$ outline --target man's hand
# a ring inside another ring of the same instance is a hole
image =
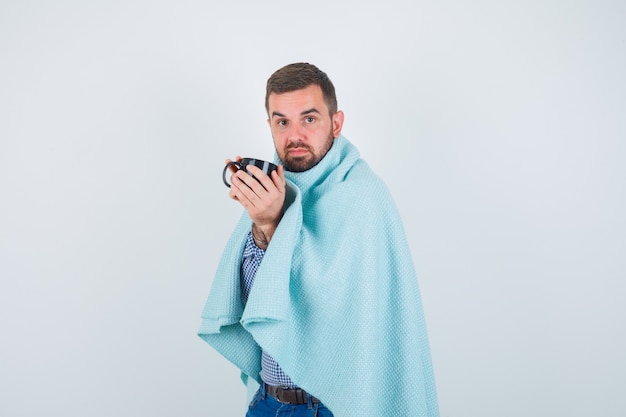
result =
[[[252,230],[255,243],[262,249],[266,249],[276,228],[282,217],[285,198],[285,181],[283,168],[280,164],[277,170],[272,172],[270,177],[257,167],[249,164],[245,169],[257,179],[242,170],[236,170],[231,177],[231,185],[229,196],[240,203],[247,211],[254,224]],[[237,157],[238,162],[241,157]],[[227,159],[226,163],[231,162]]]

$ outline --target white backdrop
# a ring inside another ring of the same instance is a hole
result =
[[[239,154],[271,159],[273,150],[263,106],[265,80],[278,67],[296,61],[312,61],[331,76],[347,119],[343,131],[390,187],[403,216],[418,271],[429,328],[442,417],[626,416],[625,205],[626,5],[623,1],[387,1],[376,5],[361,1],[277,2],[146,1],[1,1],[0,9],[0,415],[8,417],[41,416],[244,416],[244,391],[237,370],[196,336],[200,315],[223,245],[241,211],[228,197],[220,177],[224,159]]]

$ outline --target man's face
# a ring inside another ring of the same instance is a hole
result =
[[[331,147],[334,139],[339,136],[343,122],[343,113],[339,111],[331,118],[320,87],[316,85],[311,85],[306,88],[290,92],[278,94],[272,93],[268,99],[268,119],[277,153],[286,171],[299,172],[306,171],[319,163]]]

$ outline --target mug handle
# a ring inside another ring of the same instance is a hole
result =
[[[223,182],[229,189],[231,186],[230,182],[229,184],[226,178],[226,174],[228,170],[231,165],[235,165],[239,168],[237,169],[242,169],[241,163],[236,161],[231,161],[224,167],[223,174]]]

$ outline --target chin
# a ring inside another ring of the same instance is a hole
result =
[[[302,172],[307,170],[311,168],[313,161],[307,159],[303,157],[301,158],[291,158],[284,161],[284,167],[287,171],[296,172]]]
[[[302,172],[307,171],[311,169],[317,165],[322,159],[318,159],[314,158],[296,158],[290,161],[286,161],[283,165],[286,170],[292,172]]]

